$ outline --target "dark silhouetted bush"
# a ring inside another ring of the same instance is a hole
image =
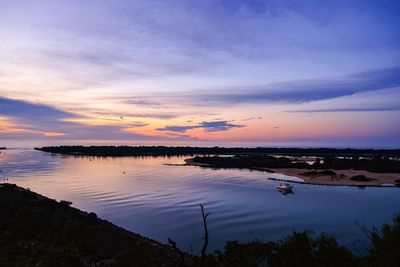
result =
[[[355,176],[350,177],[350,180],[363,182],[367,182],[377,180],[373,178],[369,178],[364,175],[357,175]]]

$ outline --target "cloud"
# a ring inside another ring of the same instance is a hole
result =
[[[58,120],[66,118],[76,117],[77,115],[51,106],[13,99],[8,98],[0,97],[0,114],[3,115],[14,117],[29,121],[36,120]]]
[[[200,128],[200,126],[196,126],[198,125],[194,126],[167,126],[163,128],[158,128],[155,130],[162,131],[167,131],[180,132],[184,132],[191,129]]]
[[[193,90],[186,90],[178,92],[158,93],[150,93],[146,96],[122,100],[128,103],[151,106],[156,105],[163,108],[167,105],[178,105],[196,107],[202,107],[248,103],[258,103],[285,104],[289,103],[298,104],[330,99],[370,92],[377,92],[388,89],[399,90],[400,86],[400,66],[391,68],[378,69],[327,79],[319,79],[297,80],[286,82],[253,86],[231,87],[200,88]],[[182,116],[185,114],[173,112],[140,113],[126,114],[126,116],[149,118],[171,119]],[[250,117],[243,120],[259,119],[262,117]],[[216,114],[206,114],[209,115],[218,115]]]
[[[245,126],[243,125],[233,124],[227,121],[218,121],[206,122],[207,121],[200,123],[201,127],[199,128],[203,128],[207,131],[210,132],[223,131],[227,131],[233,128],[241,128]]]
[[[152,136],[136,133],[134,129],[150,125],[143,121],[125,122],[124,117],[114,120],[124,122],[120,125],[89,125],[75,121],[68,121],[65,119],[78,119],[82,117],[77,114],[73,113],[57,108],[51,106],[14,99],[0,97],[0,115],[8,118],[6,122],[13,125],[13,129],[21,129],[17,132],[4,131],[1,136],[6,139],[35,139],[44,137],[62,140],[91,140],[95,139],[102,140],[116,140],[120,139],[133,140],[150,140],[177,139],[188,140],[192,137],[182,134],[165,133],[163,136]],[[193,128],[203,127],[211,131],[227,130],[230,127],[239,127],[227,122],[216,122],[216,124],[204,122]],[[128,116],[147,118],[154,117],[165,119],[174,118],[179,115],[166,114],[150,114],[144,113],[142,114],[128,114]],[[190,126],[182,129],[171,127],[171,132],[185,132]]]
[[[245,103],[296,104],[307,103],[324,100],[328,100],[343,97],[352,96],[363,93],[376,92],[379,98],[379,92],[389,89],[396,91],[400,91],[400,66],[391,68],[378,69],[327,79],[317,79],[299,80],[254,86],[230,87],[223,86],[212,88],[200,88],[192,90],[185,90],[181,91],[150,93],[146,96],[134,97],[130,99],[118,98],[121,102],[136,104],[150,107],[165,108],[169,105],[184,107],[192,107],[201,108],[213,106],[215,107]],[[122,114],[128,116],[142,118],[149,118],[170,119],[194,114],[179,112],[146,112],[140,113]],[[249,120],[262,119],[262,117],[250,117],[242,120],[244,121]],[[220,114],[209,113],[207,114],[196,114],[200,116],[222,115]],[[223,120],[219,116],[218,120]]]
[[[155,107],[160,106],[160,103],[143,99],[129,99],[131,100],[126,100],[125,103],[130,104],[132,104],[138,106],[144,106]]]
[[[249,117],[251,118],[246,118],[241,121],[248,121],[261,119],[264,117]]]
[[[135,122],[131,124],[128,126],[130,127],[138,128],[147,126],[150,124],[143,122]]]
[[[293,110],[285,111],[288,113],[321,113],[340,112],[377,112],[396,111],[400,111],[400,107],[381,107],[375,108],[371,107],[373,108],[337,108],[317,109],[311,109]]]
[[[192,129],[201,128],[208,132],[227,131],[233,128],[241,128],[245,126],[243,125],[234,124],[228,121],[204,121],[196,125],[182,126],[167,126],[163,128],[158,128],[155,130],[162,131],[181,132],[185,132]]]
[[[302,103],[337,98],[337,97],[348,96],[364,92],[377,91],[400,86],[400,66],[394,68],[382,69],[365,72],[329,80],[311,80],[287,82],[271,85],[247,87],[235,88],[219,88],[219,90],[215,90],[210,91],[204,90],[202,94],[189,93],[185,96],[198,104],[209,105],[213,105],[217,103],[225,103],[230,104],[250,102],[253,103],[272,103],[276,102],[281,103]]]
[[[188,135],[180,133],[172,132],[166,132],[162,135],[171,139],[182,140],[190,140],[192,141],[199,140],[198,138]]]
[[[0,115],[9,118],[9,122],[24,130],[24,134],[28,134],[38,135],[42,134],[46,136],[51,136],[51,133],[66,133],[66,130],[76,126],[76,124],[66,121],[66,119],[76,118],[80,117],[78,115],[52,106],[20,100],[0,97]]]
[[[51,137],[56,137],[63,136],[67,135],[65,133],[57,132],[46,132],[45,131],[44,136]]]
[[[141,134],[123,131],[120,126],[108,125],[86,125],[81,123],[69,121],[65,121],[65,119],[76,118],[81,118],[76,114],[63,110],[51,106],[14,99],[0,97],[0,115],[7,117],[9,122],[24,130],[17,133],[11,132],[2,133],[2,137],[6,139],[24,139],[28,138],[33,139],[40,137],[40,136],[58,139],[97,139],[101,140],[110,139],[130,139],[153,140],[157,138]],[[128,124],[129,128],[135,128],[147,126],[149,124],[142,122],[135,122]]]
[[[349,70],[369,68],[377,63],[381,66],[394,61],[397,54],[388,52],[398,51],[398,20],[393,3],[377,4],[370,2],[366,4],[354,3],[350,6],[340,1],[332,1],[328,4],[306,1],[296,4],[277,1],[195,1],[189,4],[184,1],[102,1],[96,2],[71,0],[67,1],[55,1],[10,3],[1,7],[3,45],[1,53],[4,72],[9,73],[8,68],[3,62],[26,66],[38,72],[45,75],[49,70],[52,75],[79,85],[103,83],[114,86],[115,82],[164,76],[172,77],[195,73],[196,79],[200,74],[205,82],[208,77],[218,76],[241,82],[242,77],[263,77],[256,83],[273,79],[280,80],[298,73],[295,80],[310,73],[310,64],[320,78],[320,73],[338,72],[342,69],[335,66],[346,66]],[[28,42],[24,42],[27,28],[30,33]],[[165,81],[161,80],[159,85],[163,86]],[[239,69],[242,75],[236,75]]]
[[[88,109],[86,110],[92,113],[92,114],[104,116],[112,116],[122,118],[130,117],[135,118],[146,118],[167,119],[171,119],[180,117],[184,115],[185,114],[174,112],[167,112],[161,113],[157,112],[151,113],[152,112],[146,113],[133,113],[119,112],[121,113],[114,112],[96,111],[90,110],[92,109]]]
[[[149,118],[166,119],[171,119],[176,118],[181,116],[181,114],[175,113],[131,113],[129,114],[125,114],[125,116],[140,118]]]
[[[124,104],[129,104],[137,106],[140,106],[152,108],[159,108],[161,105],[161,103],[157,102],[152,100],[147,97],[130,96],[126,97],[122,96],[118,96],[114,97],[104,97],[102,98],[108,100],[112,99],[115,100]],[[162,108],[165,108],[165,105],[163,105]]]

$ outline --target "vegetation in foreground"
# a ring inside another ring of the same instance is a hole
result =
[[[176,155],[229,155],[252,154],[267,154],[299,156],[316,156],[320,157],[331,156],[355,156],[372,157],[378,155],[388,157],[400,157],[400,149],[383,149],[379,150],[369,149],[358,149],[310,148],[269,148],[265,147],[249,148],[238,147],[234,148],[214,147],[190,147],[154,146],[52,146],[37,148],[34,149],[52,153],[71,155],[109,156],[138,156],[149,155],[153,156]]]
[[[69,202],[63,201],[59,202],[10,184],[0,184],[0,266],[176,266],[180,259],[177,253],[169,247],[125,230],[97,217],[95,213],[87,213],[71,207]]]
[[[206,241],[202,251],[202,256],[193,256],[180,252],[175,243],[170,239],[171,246],[167,246],[120,228],[106,221],[97,218],[96,214],[83,212],[71,207],[69,202],[63,201],[59,202],[10,184],[0,184],[0,266],[274,266],[280,267],[315,266],[377,266],[394,267],[400,266],[400,215],[395,218],[392,225],[384,225],[379,228],[368,229],[360,227],[371,240],[370,247],[361,253],[355,254],[346,248],[338,244],[334,237],[323,235],[316,237],[309,231],[295,232],[280,242],[266,242],[256,241],[249,243],[241,244],[235,241],[228,242],[222,252],[205,253],[209,234],[205,234]],[[209,213],[205,214],[202,208],[203,221],[206,230],[206,220]]]

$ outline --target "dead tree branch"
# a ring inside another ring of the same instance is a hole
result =
[[[204,236],[203,238],[204,242],[203,247],[201,251],[201,261],[203,265],[205,255],[209,240],[209,237],[207,223],[207,217],[212,213],[210,212],[206,213],[204,212],[204,208],[202,204],[200,204],[200,208],[201,208],[203,222],[204,228]]]

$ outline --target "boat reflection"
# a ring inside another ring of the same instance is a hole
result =
[[[278,189],[280,188],[276,189],[284,196],[291,194],[295,195],[294,194],[294,191],[291,189]]]
[[[282,183],[279,183],[276,187],[279,192],[283,195],[294,194],[293,190],[293,186],[292,186],[288,183],[284,182],[280,182]]]

